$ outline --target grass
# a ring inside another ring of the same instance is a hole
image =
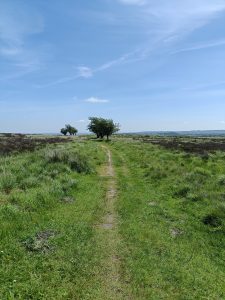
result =
[[[99,179],[96,173],[97,169],[104,161],[104,154],[98,146],[93,144],[71,143],[52,149],[46,149],[32,153],[22,154],[1,159],[1,196],[0,215],[1,221],[0,274],[0,299],[92,299],[91,295],[98,289],[98,283],[94,280],[93,267],[101,254],[95,242],[93,225],[101,213],[104,202],[104,179]],[[70,158],[61,160],[53,161],[45,158],[52,151],[57,151],[61,153],[70,154]],[[77,158],[79,154],[81,167],[75,168],[70,159]],[[70,204],[63,200],[66,196],[73,199]]]
[[[101,147],[102,143],[89,140],[75,140],[65,144],[51,145],[33,152],[22,153],[0,158],[0,219],[1,223],[0,240],[0,299],[98,299],[122,299],[113,290],[111,295],[107,294],[114,279],[109,276],[118,272],[118,284],[123,290],[120,295],[126,290],[132,299],[180,299],[184,300],[197,299],[225,299],[225,293],[225,249],[225,153],[220,151],[203,156],[196,153],[186,153],[182,151],[172,150],[129,138],[119,138]],[[101,223],[108,211],[106,203],[106,194],[111,179],[101,176],[105,171],[106,149],[111,149],[116,176],[113,180],[117,189],[115,206],[116,226],[110,234],[95,225]]]
[[[187,155],[183,152],[167,150],[148,144],[137,142],[115,142],[111,147],[113,151],[118,171],[119,183],[119,199],[117,205],[118,212],[120,216],[120,232],[122,239],[120,254],[122,258],[122,271],[124,280],[128,281],[133,289],[134,299],[225,299],[225,269],[224,265],[225,253],[225,240],[224,236],[225,230],[225,187],[223,180],[225,172],[224,153],[211,154],[207,161],[196,155]]]

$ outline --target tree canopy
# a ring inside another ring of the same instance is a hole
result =
[[[106,136],[108,140],[110,135],[111,136],[114,133],[118,132],[120,130],[119,128],[119,124],[115,123],[114,123],[112,119],[107,119],[95,117],[91,117],[89,118],[90,122],[88,126],[88,130],[93,133],[96,134],[97,138],[102,138],[102,139]]]
[[[64,135],[67,135],[68,132],[70,135],[76,135],[78,131],[77,129],[69,124],[67,124],[64,126],[66,127],[61,129],[61,133]]]

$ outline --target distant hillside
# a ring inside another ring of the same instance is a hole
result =
[[[140,132],[128,133],[126,134],[144,135],[152,135],[169,136],[200,136],[198,137],[205,136],[225,136],[225,130],[197,130],[195,131],[146,131]]]

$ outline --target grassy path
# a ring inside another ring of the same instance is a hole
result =
[[[106,178],[107,184],[106,198],[104,215],[100,223],[96,227],[96,235],[99,245],[103,252],[103,259],[101,263],[101,275],[100,273],[102,284],[101,295],[100,297],[104,299],[120,299],[132,299],[129,295],[128,297],[127,289],[120,277],[120,259],[118,255],[118,247],[120,242],[120,238],[118,232],[118,218],[117,214],[115,210],[115,203],[117,195],[117,186],[116,177],[112,160],[112,155],[110,150],[106,146],[102,146],[107,156],[107,165],[101,171],[100,175]]]

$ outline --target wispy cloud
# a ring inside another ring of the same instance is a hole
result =
[[[78,73],[71,76],[66,76],[44,85],[40,85],[39,87],[47,87],[53,85],[61,84],[81,78],[88,79],[92,78],[96,74],[111,69],[111,68],[147,59],[153,54],[165,51],[172,54],[182,52],[193,51],[213,47],[225,45],[225,40],[207,42],[202,44],[190,46],[190,47],[173,50],[177,42],[183,39],[189,34],[205,25],[225,11],[225,0],[181,0],[173,0],[169,1],[163,0],[117,0],[117,2],[123,5],[136,5],[133,12],[135,19],[139,20],[144,27],[146,34],[146,40],[140,47],[139,45],[132,51],[123,54],[119,57],[95,67],[86,65],[76,67]]]
[[[123,64],[123,63],[127,63],[129,61],[137,55],[139,51],[138,50],[134,50],[134,51],[129,52],[123,55],[118,58],[107,62],[98,67],[94,70],[94,72],[98,72],[106,70],[111,68],[112,67]]]
[[[190,91],[207,90],[211,90],[213,89],[214,90],[218,88],[216,87],[225,86],[225,81],[218,81],[216,82],[206,83],[204,84],[194,85],[190,87],[182,88],[182,90],[186,91]]]
[[[95,97],[91,97],[86,99],[83,101],[90,103],[96,104],[97,103],[106,103],[111,102],[109,100],[105,99],[103,99]]]
[[[211,21],[221,13],[225,11],[225,0],[181,0],[172,0],[168,1],[164,0],[118,0],[121,4],[134,5],[140,6],[134,10],[136,10],[136,15],[139,15],[139,19],[142,24],[145,24],[146,32],[151,32],[155,37],[156,41],[167,42],[176,42],[195,30],[205,25]],[[161,45],[156,43],[157,47]]]
[[[199,44],[184,48],[179,49],[172,52],[172,54],[175,54],[183,52],[195,51],[204,49],[216,47],[223,46],[225,45],[225,39],[222,40],[212,41],[205,43]]]
[[[142,51],[140,50],[136,50],[127,53],[114,60],[111,60],[95,68],[88,67],[86,66],[76,67],[78,73],[73,76],[68,76],[62,77],[54,81],[44,84],[36,84],[35,87],[38,88],[43,88],[56,85],[61,84],[68,82],[73,81],[80,78],[88,79],[94,76],[97,72],[102,72],[113,67],[119,66],[119,65],[128,63],[135,60],[136,61],[140,59]]]
[[[33,49],[27,46],[27,41],[29,37],[35,34],[41,33],[44,29],[44,23],[42,17],[32,9],[28,8],[21,4],[12,8],[10,2],[1,2],[0,5],[0,57],[2,56],[6,61],[10,62],[10,66],[15,66],[11,76],[14,77],[16,73],[18,77],[24,74],[28,73],[41,67],[41,63],[38,56],[37,52]],[[11,78],[9,74],[5,78]]]
[[[83,66],[79,66],[81,67],[77,67],[78,72],[78,76],[81,77],[85,78],[89,78],[93,76],[93,70],[91,68]]]

